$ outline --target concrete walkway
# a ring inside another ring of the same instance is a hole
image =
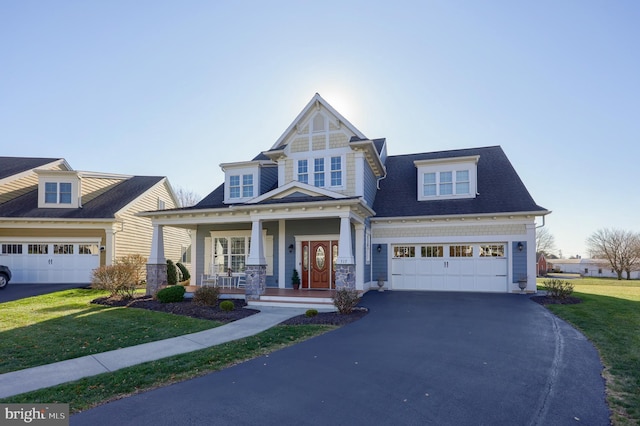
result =
[[[210,347],[234,340],[254,335],[266,330],[289,318],[305,313],[305,308],[287,308],[261,307],[259,313],[222,326],[186,335],[77,358],[3,374],[0,374],[0,399],[39,389],[77,380],[83,378],[117,370],[139,364]]]

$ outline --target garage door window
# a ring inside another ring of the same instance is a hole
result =
[[[505,255],[504,245],[499,244],[497,245],[484,245],[480,246],[480,257],[504,257]]]
[[[451,245],[450,248],[450,257],[473,257],[473,246],[467,245]]]
[[[78,249],[79,254],[89,254],[87,255],[95,254],[99,254],[99,249],[97,244],[79,244]]]
[[[22,244],[2,244],[2,254],[22,254]]]
[[[54,244],[53,247],[53,253],[56,254],[72,254],[74,253],[73,246],[72,244]]]
[[[395,246],[393,249],[393,257],[396,258],[411,257],[415,257],[415,247],[413,246]]]
[[[29,244],[28,247],[28,254],[48,254],[48,245],[46,244]]]
[[[421,249],[421,257],[436,258],[440,258],[444,256],[444,253],[443,246],[422,246]]]

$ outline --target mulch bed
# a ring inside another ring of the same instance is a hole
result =
[[[149,296],[140,296],[129,300],[105,297],[94,299],[91,303],[109,306],[137,308],[163,312],[187,316],[195,318],[218,321],[224,323],[228,323],[256,314],[259,310],[246,308],[246,301],[237,299],[229,299],[235,304],[235,309],[229,312],[221,310],[218,306],[213,307],[197,305],[188,298],[181,302],[167,303],[162,303]],[[356,307],[350,314],[342,315],[336,312],[322,312],[314,317],[307,317],[303,314],[289,319],[281,324],[288,325],[316,324],[341,326],[356,321],[368,313],[366,308]]]
[[[541,296],[532,296],[530,299],[533,301],[542,305],[553,304],[578,304],[583,302],[580,298],[570,296],[563,299],[556,298],[546,295]]]

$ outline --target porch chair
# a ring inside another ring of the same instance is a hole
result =
[[[242,275],[238,276],[236,284],[236,288],[245,288],[246,284],[246,275],[244,274],[240,274]]]

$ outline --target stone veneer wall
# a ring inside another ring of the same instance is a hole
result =
[[[335,278],[335,289],[339,290],[343,288],[354,290],[356,289],[355,280],[355,265],[336,265]]]
[[[146,264],[146,270],[147,274],[146,295],[155,295],[161,286],[168,284],[167,275],[167,267],[166,263],[162,264]]]
[[[259,300],[261,295],[265,293],[266,281],[266,265],[247,265],[245,270],[246,276],[245,295],[247,301],[254,300]]]

